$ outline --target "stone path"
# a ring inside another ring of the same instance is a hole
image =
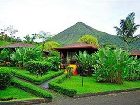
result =
[[[105,95],[93,96],[89,97],[77,98],[73,99],[75,98],[63,97],[62,97],[54,99],[53,100],[52,102],[46,104],[44,103],[39,105],[140,105],[140,90],[136,90],[138,91],[125,92],[112,94]]]
[[[49,88],[48,85],[48,83],[52,80],[49,80],[45,82],[40,85],[40,87],[47,89]]]

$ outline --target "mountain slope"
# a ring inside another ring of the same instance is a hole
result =
[[[56,42],[66,45],[64,44],[69,44],[75,42],[82,36],[86,34],[89,34],[95,36],[98,40],[101,45],[104,44],[113,44],[119,47],[125,46],[124,42],[117,36],[108,34],[109,33],[102,32],[95,29],[89,26],[84,23],[80,22],[77,22],[76,24],[70,27],[59,33],[52,38],[54,41],[58,41]],[[135,46],[133,45],[139,43],[140,43],[140,39],[139,41],[134,43],[134,44],[131,44],[131,46]],[[138,45],[137,47],[139,47]]]

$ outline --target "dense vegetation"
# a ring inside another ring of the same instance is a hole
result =
[[[0,39],[0,46],[4,46],[9,44],[9,42],[5,41],[1,41]]]
[[[101,48],[97,53],[91,54],[91,55],[85,52],[81,52],[76,56],[79,69],[81,73],[85,72],[86,71],[94,71],[94,75],[96,79],[96,81],[101,82],[106,82],[122,84],[124,79],[129,80],[140,80],[140,60],[136,58],[132,57],[129,56],[129,53],[121,49],[117,49],[119,48],[113,50],[107,47],[108,48]],[[92,72],[89,73],[92,74]]]
[[[107,34],[109,33],[102,32],[95,29],[81,22],[79,22],[74,25],[70,27],[59,33],[51,39],[53,40],[59,42],[57,43],[65,44],[69,44],[75,42],[81,38],[79,37],[83,37],[81,36],[88,34],[92,35],[98,39],[100,45],[108,44],[117,45],[115,46],[125,48],[126,46],[123,40],[121,40],[118,36]],[[137,39],[139,40],[133,42],[129,44],[130,47],[134,49],[140,49],[140,39]]]

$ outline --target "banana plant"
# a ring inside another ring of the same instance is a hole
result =
[[[96,74],[95,72],[96,80],[98,81],[115,83],[122,84],[123,82],[123,74],[128,63],[130,58],[129,57],[129,53],[124,51],[120,49],[111,50],[110,48],[104,48],[100,49],[95,55],[96,57],[96,61],[98,63],[94,66],[96,69]]]

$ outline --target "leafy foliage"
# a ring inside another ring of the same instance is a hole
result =
[[[44,74],[50,69],[51,63],[44,61],[30,61],[26,63],[25,62],[25,66],[28,71],[33,74],[38,75],[43,75]]]
[[[5,41],[1,41],[0,39],[0,46],[4,46],[9,44],[9,42]]]
[[[127,19],[122,19],[120,22],[120,29],[119,27],[115,27],[116,31],[117,31],[117,35],[121,37],[119,38],[122,38],[127,44],[139,38],[136,37],[138,36],[134,37],[133,35],[140,25],[136,25],[136,23],[134,21],[135,17],[135,13],[133,12],[129,14],[126,18]]]
[[[2,62],[6,62],[10,61],[10,53],[11,53],[10,49],[3,49],[0,53],[0,61]]]
[[[77,41],[82,42],[89,44],[93,44],[97,46],[99,46],[97,38],[96,38],[91,35],[85,35],[83,36]]]
[[[53,48],[61,47],[60,46],[60,44],[54,41],[49,41],[45,43],[44,46],[44,50],[50,50],[48,51],[53,50]]]
[[[95,62],[94,58],[95,60],[94,56],[90,55],[85,51],[83,53],[81,52],[80,51],[78,55],[76,55],[77,62],[79,66],[78,67],[79,73],[85,75],[91,75],[94,69]]]
[[[12,76],[10,70],[9,69],[4,67],[0,67],[0,89],[5,89],[6,88],[10,85]]]
[[[25,64],[26,69],[31,73],[38,75],[42,75],[46,73],[46,72],[50,70],[54,71],[58,71],[59,69],[60,62],[60,58],[58,57],[49,57],[49,58],[42,61],[41,60],[37,61],[30,61],[26,63]]]
[[[16,49],[16,53],[15,51],[11,56],[11,60],[16,63],[17,66],[19,67],[23,67],[23,64],[28,61],[34,60],[38,60],[42,58],[42,53],[40,49],[36,48],[20,48]]]
[[[23,38],[26,39],[24,41],[28,43],[33,43],[36,38],[37,38],[37,34],[30,34],[32,35],[27,35]]]
[[[136,58],[131,57],[130,60],[129,64],[127,65],[125,69],[126,69],[124,74],[124,78],[127,80],[134,80],[132,81],[136,80],[140,80],[140,60]]]
[[[101,49],[95,54],[96,58],[96,64],[95,66],[96,70],[95,74],[96,78],[97,81],[104,82],[118,83],[119,84],[123,83],[123,74],[125,70],[125,69],[128,65],[131,60],[130,61],[129,55],[128,53],[120,49],[111,50],[110,48],[103,48]]]
[[[50,57],[47,59],[48,60],[46,61],[51,63],[50,68],[50,70],[57,71],[59,70],[60,60],[61,62],[60,57],[54,56],[55,57]]]

